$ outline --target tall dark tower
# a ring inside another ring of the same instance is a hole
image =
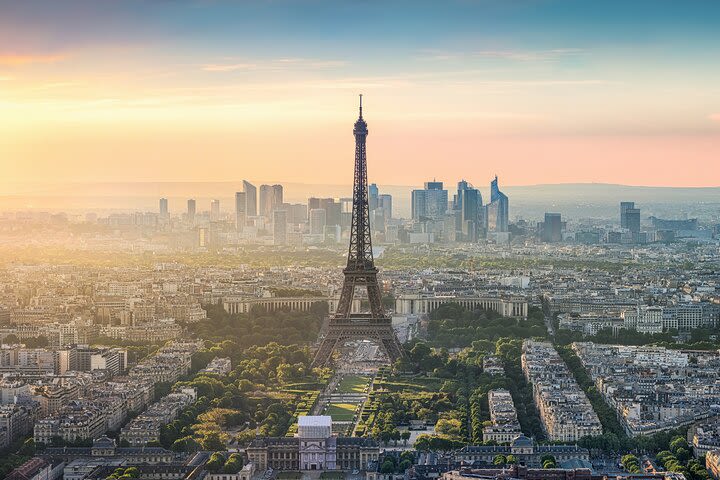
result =
[[[370,230],[366,151],[367,124],[362,115],[362,95],[360,95],[359,117],[354,126],[353,133],[355,137],[355,155],[353,201],[350,242],[346,267],[343,271],[344,281],[337,310],[328,323],[327,330],[314,359],[313,366],[322,366],[330,362],[334,350],[350,340],[363,339],[374,341],[392,363],[402,356],[402,349],[391,325],[391,321],[385,314],[382,304],[380,291],[377,279],[378,270],[374,265]],[[366,288],[370,309],[370,313],[351,313],[356,287]]]

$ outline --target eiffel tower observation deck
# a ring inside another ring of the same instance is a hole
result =
[[[391,363],[403,355],[402,348],[391,325],[391,320],[384,312],[377,277],[378,270],[374,264],[369,216],[366,146],[366,140],[368,133],[367,123],[363,118],[362,95],[360,95],[359,117],[355,123],[353,133],[355,137],[355,154],[352,220],[347,265],[343,270],[344,281],[336,313],[330,318],[313,362],[313,366],[323,366],[331,363],[334,351],[351,340],[369,340],[376,344]],[[366,313],[352,313],[351,309],[357,288],[366,289],[370,312]]]

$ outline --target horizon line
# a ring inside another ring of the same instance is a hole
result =
[[[237,184],[241,187],[243,181],[251,181],[246,179],[239,180],[74,180],[62,181],[40,180],[26,181],[0,180],[0,185],[54,185],[52,186],[79,184],[136,184],[140,185],[155,184]],[[582,186],[593,185],[602,186],[641,188],[659,188],[718,189],[720,185],[701,186],[691,185],[650,185],[598,182],[587,182],[579,181],[577,182],[543,183],[525,184],[504,184],[500,182],[503,188],[535,187]],[[352,183],[313,183],[292,181],[270,180],[252,180],[251,183],[259,185],[270,184],[341,187],[352,186]],[[411,188],[421,186],[424,182],[413,184],[406,184],[369,182],[373,184],[381,185],[385,187]],[[474,187],[479,189],[478,184],[468,181]],[[1,197],[7,195],[0,192]]]

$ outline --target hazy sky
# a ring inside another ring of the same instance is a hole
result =
[[[352,182],[353,129],[358,93],[365,93],[370,178],[377,183],[408,185],[434,178],[455,182],[461,177],[483,186],[496,173],[505,185],[572,182],[605,182],[643,185],[720,186],[720,2],[716,0],[581,1],[482,0],[432,1],[334,1],[108,0],[66,1],[0,0],[0,181],[136,180],[199,181],[250,179],[336,184]]]

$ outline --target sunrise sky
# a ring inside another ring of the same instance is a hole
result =
[[[431,1],[337,1],[271,0],[262,1],[102,0],[0,0],[0,175],[5,182],[50,181],[206,181],[247,179],[340,184],[352,182],[353,136],[358,93],[364,93],[365,115],[369,125],[368,156],[371,182],[401,185],[416,184],[434,177],[453,182],[462,177],[483,185],[496,173],[505,185],[576,182],[603,182],[638,185],[719,186],[720,177],[720,1],[581,1],[483,0]]]

